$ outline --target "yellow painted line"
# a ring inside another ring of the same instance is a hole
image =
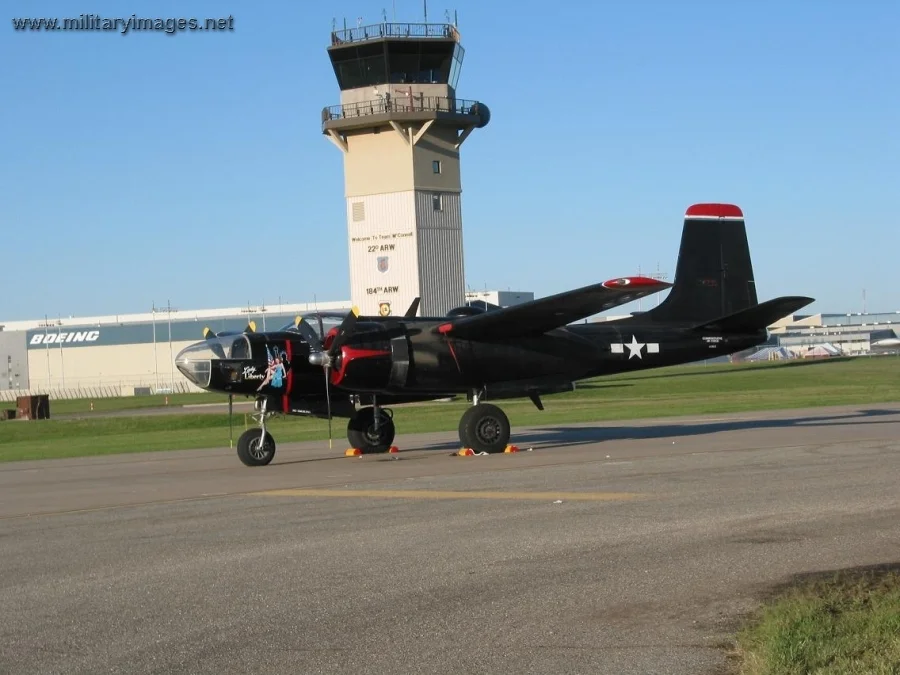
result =
[[[245,493],[249,496],[310,497],[337,497],[409,499],[474,499],[507,500],[617,501],[636,499],[643,496],[637,493],[594,492],[540,492],[470,491],[410,490],[350,490],[297,488],[295,489],[278,489],[259,492]]]

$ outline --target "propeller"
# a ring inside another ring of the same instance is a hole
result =
[[[308,360],[311,365],[322,367],[324,372],[327,412],[329,432],[329,448],[332,448],[332,421],[330,391],[330,370],[333,366],[334,360],[340,353],[341,347],[352,337],[359,315],[359,310],[355,305],[341,323],[331,344],[327,350],[320,341],[316,346],[315,350],[310,353]],[[303,319],[298,316],[297,326]]]

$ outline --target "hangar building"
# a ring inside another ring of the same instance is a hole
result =
[[[878,343],[897,339],[900,335],[900,311],[876,313],[822,313],[807,315],[791,315],[777,322],[770,327],[771,336],[769,342],[771,346],[783,347],[798,355],[822,345],[828,345],[844,355],[859,355],[877,351]]]
[[[350,301],[339,301],[185,311],[168,308],[156,308],[150,312],[137,314],[16,321],[0,324],[0,400],[9,401],[23,394],[50,394],[52,398],[113,397],[140,394],[200,391],[174,368],[174,358],[181,349],[203,338],[203,331],[206,326],[214,331],[243,330],[251,320],[259,331],[276,329],[292,323],[298,314],[316,310],[348,312],[352,306]],[[466,294],[466,302],[480,300],[503,307],[535,299],[533,293],[502,291],[479,291]]]

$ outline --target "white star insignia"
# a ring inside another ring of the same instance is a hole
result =
[[[636,356],[637,358],[642,359],[642,349],[646,346],[647,354],[654,354],[659,353],[659,343],[642,343],[638,342],[635,335],[632,335],[632,341],[629,343],[611,343],[610,347],[613,354],[624,354],[626,346],[629,351],[629,359]]]
[[[633,334],[631,343],[625,343],[624,346],[628,348],[630,352],[629,355],[629,361],[632,357],[636,356],[640,359],[642,359],[641,350],[644,346],[644,343],[638,343],[635,336]]]

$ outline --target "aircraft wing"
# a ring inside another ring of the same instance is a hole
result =
[[[615,279],[504,308],[448,321],[438,326],[435,330],[440,333],[464,339],[501,339],[542,333],[669,288],[672,284],[645,277],[628,277]]]

